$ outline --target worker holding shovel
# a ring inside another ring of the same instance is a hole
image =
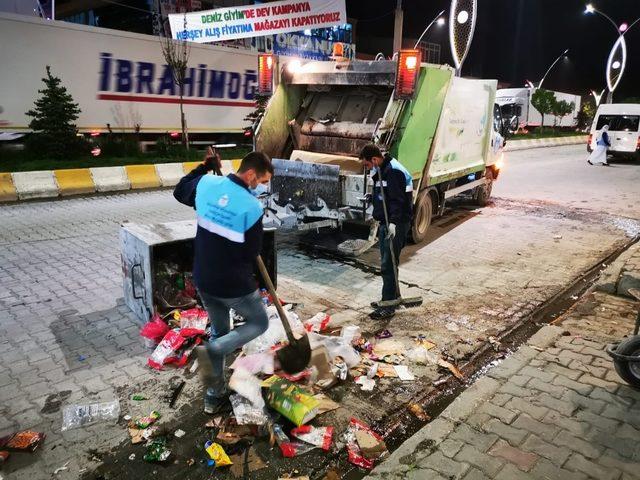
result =
[[[258,291],[254,271],[257,258],[261,252],[263,232],[262,222],[263,208],[256,196],[265,191],[273,173],[273,167],[268,156],[259,152],[252,152],[244,157],[236,174],[224,176],[206,174],[220,165],[219,158],[209,158],[180,180],[174,191],[174,197],[182,203],[196,209],[198,227],[194,243],[194,280],[201,300],[208,313],[212,328],[210,341],[205,348],[199,346],[198,357],[208,383],[204,404],[205,413],[216,413],[229,400],[225,376],[225,356],[265,332],[269,322],[267,313]],[[247,323],[230,330],[229,309],[234,309]]]
[[[402,303],[399,289],[397,263],[402,249],[405,246],[410,229],[412,216],[412,203],[413,181],[409,172],[395,159],[388,154],[383,155],[380,149],[374,144],[368,144],[361,150],[360,157],[368,170],[375,169],[375,173],[373,177],[374,185],[372,198],[373,208],[373,218],[380,222],[379,239],[381,258],[381,272],[383,280],[382,297],[381,301],[371,303],[374,310],[369,316],[373,319],[386,319],[394,316],[397,305]]]

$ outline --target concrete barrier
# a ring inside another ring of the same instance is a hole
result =
[[[57,197],[59,193],[55,177],[53,171],[33,171],[29,172],[16,172],[11,174],[14,185],[19,199],[22,200],[40,198],[46,198]]]
[[[120,167],[95,167],[90,169],[91,176],[93,180],[97,192],[104,192],[126,190],[130,190],[130,183],[125,171],[124,167],[118,166]]]
[[[169,163],[165,164],[155,164],[156,173],[160,181],[162,187],[166,187],[175,186],[178,182],[184,175],[183,165],[180,163]]]
[[[588,136],[586,135],[575,135],[577,136],[544,138],[538,139],[507,140],[505,151],[514,151],[555,146],[574,145],[585,144],[585,152]]]
[[[160,180],[156,172],[155,165],[151,164],[145,165],[129,165],[124,167],[132,189],[156,188],[161,186]]]
[[[0,202],[13,201],[18,199],[17,193],[12,179],[11,173],[0,173]]]
[[[58,186],[60,195],[62,196],[83,194],[96,192],[96,188],[92,179],[90,170],[86,167],[81,169],[71,169],[55,170],[54,173]]]
[[[189,173],[199,165],[203,162],[197,161],[193,161],[195,162],[184,162],[182,163],[184,174],[188,174]]]

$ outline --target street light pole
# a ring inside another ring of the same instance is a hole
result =
[[[434,23],[438,22],[439,26],[444,24],[444,19],[440,17],[445,13],[445,10],[442,10],[431,22],[424,30],[418,39],[414,46],[414,49],[418,48],[418,46],[423,38],[426,34],[428,30],[432,27]]]
[[[558,56],[548,69],[540,81],[537,88],[540,89],[542,88],[542,85],[547,76],[553,68],[562,58],[566,56],[570,49],[566,49],[562,54]]]

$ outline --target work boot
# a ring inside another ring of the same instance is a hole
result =
[[[204,412],[207,414],[215,414],[221,412],[225,407],[229,405],[229,393],[226,389],[222,396],[218,396],[210,394],[209,388],[205,394],[204,401]]]
[[[373,312],[369,314],[370,318],[376,320],[382,320],[392,318],[395,314],[395,308],[389,307],[379,307],[381,308],[376,308]]]

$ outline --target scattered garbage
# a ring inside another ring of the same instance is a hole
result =
[[[429,421],[431,418],[424,410],[422,406],[416,403],[410,403],[407,407],[408,411],[421,421]]]
[[[170,327],[162,319],[158,313],[155,313],[149,322],[146,323],[141,329],[140,334],[145,340],[145,345],[149,348],[155,348],[157,344],[159,344],[170,329]]]
[[[230,468],[232,474],[237,478],[247,478],[250,473],[266,468],[267,464],[256,454],[253,448],[247,448],[243,454],[232,456],[230,457],[233,463]]]
[[[455,332],[459,331],[460,329],[459,325],[454,322],[448,322],[445,326],[446,329],[450,331]]]
[[[352,417],[344,437],[345,439],[349,462],[355,465],[369,470],[373,468],[375,461],[384,455],[387,451],[386,445],[382,438],[378,434],[374,432],[364,423]]]
[[[185,381],[180,381],[172,390],[172,392],[169,398],[169,406],[170,408],[174,408],[176,402],[184,387],[186,383]]]
[[[186,336],[201,335],[205,334],[208,322],[208,314],[206,310],[196,307],[188,310],[180,311],[176,311],[174,314],[174,319],[179,322],[181,335]]]
[[[1,465],[6,462],[7,459],[9,458],[10,454],[8,451],[0,451],[0,465]]]
[[[250,400],[238,394],[229,397],[236,420],[239,425],[264,425],[268,420],[264,407],[260,408],[253,405]]]
[[[314,400],[315,399],[319,402],[317,407],[318,413],[317,415],[321,415],[330,411],[336,410],[336,409],[340,408],[340,404],[332,400],[324,394],[320,393],[313,396]]]
[[[341,337],[345,339],[349,344],[353,344],[361,339],[361,330],[359,326],[349,325],[342,328],[341,333]]]
[[[131,400],[136,401],[141,401],[148,400],[148,398],[143,395],[139,394],[134,394],[133,396],[132,394]]]
[[[291,458],[308,452],[319,447],[307,443],[291,441],[279,424],[273,424],[272,428],[273,436],[281,451],[282,455],[286,458]]]
[[[139,418],[132,424],[130,424],[130,428],[145,429],[157,421],[161,417],[160,413],[154,410],[148,416]]]
[[[346,362],[340,357],[338,356],[334,358],[333,363],[331,370],[334,377],[344,381],[348,376],[348,367]]]
[[[363,375],[356,378],[355,383],[359,385],[362,391],[373,391],[374,388],[376,384],[376,381]]]
[[[130,461],[131,461],[135,460],[136,456],[136,455],[137,454],[133,453],[128,457]]]
[[[261,391],[261,381],[254,375],[248,371],[243,369],[235,369],[229,381],[229,387],[240,395],[245,398],[257,409],[264,409],[265,403]]]
[[[394,369],[397,375],[400,379],[400,380],[407,381],[411,381],[415,380],[415,376],[410,372],[408,366],[402,365],[394,365]]]
[[[0,438],[0,449],[11,451],[23,451],[34,452],[44,440],[46,436],[45,433],[28,430],[24,430]],[[8,458],[8,454],[7,452],[6,458]]]
[[[291,435],[296,438],[310,444],[320,448],[325,451],[330,450],[332,442],[334,429],[330,426],[326,427],[315,427],[307,425],[302,425],[304,426],[297,427],[291,430]]]
[[[225,451],[222,446],[217,443],[211,441],[207,441],[204,446],[206,451],[212,461],[213,460],[215,463],[215,467],[219,468],[227,466],[232,465],[232,461],[231,460]]]
[[[176,357],[176,353],[185,342],[185,338],[180,333],[178,329],[174,329],[167,332],[152,354],[148,361],[149,366],[160,371],[165,363],[171,363],[171,359]]]
[[[287,336],[281,321],[279,317],[275,306],[271,305],[266,309],[269,316],[269,325],[267,329],[264,333],[243,346],[242,350],[245,355],[267,352],[271,350],[277,345],[287,341]],[[300,337],[305,329],[297,314],[291,311],[287,311],[286,315],[292,331],[296,337]]]
[[[60,472],[68,470],[69,461],[68,460],[65,464],[60,467],[56,468],[53,473],[53,475],[58,475]]]
[[[375,334],[375,337],[378,339],[384,339],[389,338],[393,336],[391,332],[387,329],[384,329]]]
[[[166,439],[161,438],[151,441],[147,448],[147,450],[143,458],[146,462],[163,462],[167,460],[171,454],[171,451],[167,448],[166,443]]]
[[[123,419],[128,422],[129,421],[132,419],[132,416],[128,414],[123,416]]]
[[[268,387],[267,398],[270,406],[275,410],[287,418],[298,427],[314,418],[318,412],[317,408],[319,403],[312,395],[302,388],[287,380],[274,375],[265,381],[262,385]]]
[[[99,422],[117,421],[120,414],[120,407],[119,400],[117,399],[112,401],[90,404],[81,404],[69,405],[63,408],[63,418],[61,431],[64,431],[89,425]]]
[[[328,352],[331,361],[335,361],[336,357],[341,357],[350,369],[359,365],[361,359],[359,354],[353,347],[348,339],[343,337],[321,335],[312,332],[308,334],[310,345],[312,350],[320,347],[325,346]]]
[[[389,356],[399,356],[404,354],[406,350],[403,344],[397,340],[383,339],[377,342],[373,348],[373,353],[377,358],[382,359]]]
[[[310,319],[303,323],[304,327],[307,332],[313,332],[318,333],[325,330],[327,326],[331,320],[331,318],[327,313],[320,312],[315,315]]]
[[[174,436],[177,438],[182,438],[186,433],[185,431],[181,429],[177,429],[174,433]]]

